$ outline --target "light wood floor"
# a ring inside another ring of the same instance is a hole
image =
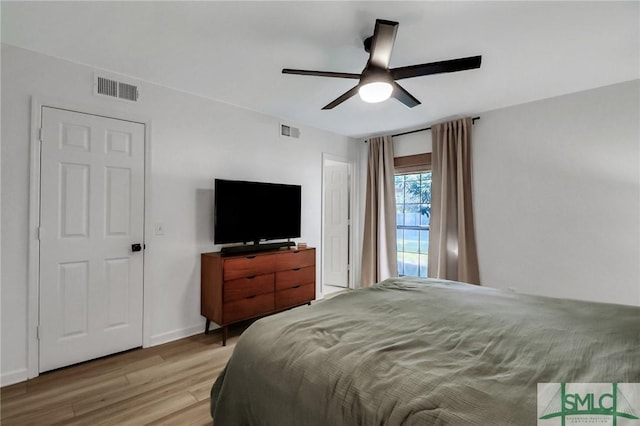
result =
[[[217,332],[199,335],[146,349],[137,349],[46,373],[29,381],[5,387],[0,390],[0,422],[3,426],[16,425],[163,425],[211,425],[212,421],[209,413],[209,397],[211,386],[229,358],[242,328],[231,328],[226,348],[221,346],[221,334]]]

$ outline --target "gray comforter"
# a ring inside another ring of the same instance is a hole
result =
[[[372,287],[339,295],[331,299],[261,319],[249,327],[241,337],[227,366],[212,388],[211,408],[215,426],[269,425],[273,426],[406,425],[537,425],[537,382],[640,382],[640,308],[532,296],[447,281],[401,278],[386,280]]]

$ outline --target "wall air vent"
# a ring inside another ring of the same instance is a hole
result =
[[[97,85],[98,84],[97,90],[97,94],[105,95],[114,97],[118,97],[118,86],[117,81],[112,80],[101,77],[98,77]]]
[[[290,138],[296,138],[296,139],[300,137],[300,132],[299,128],[297,128],[284,124],[280,123],[280,136]]]
[[[121,100],[132,102],[137,102],[139,99],[139,91],[137,86],[135,85],[123,82],[111,77],[95,74],[94,77],[94,94],[100,96],[107,96]]]
[[[137,86],[121,82],[119,82],[118,87],[119,87],[118,92],[118,97],[122,99],[133,101],[137,101],[138,97],[138,90]]]

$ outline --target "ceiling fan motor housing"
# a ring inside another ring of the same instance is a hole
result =
[[[363,85],[374,82],[386,82],[390,84],[394,81],[389,70],[374,66],[368,64],[363,71],[361,75],[360,81],[360,85]]]

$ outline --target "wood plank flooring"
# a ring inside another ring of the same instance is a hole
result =
[[[245,328],[239,327],[230,329],[226,347],[221,347],[221,333],[202,334],[146,349],[137,349],[42,374],[37,378],[0,389],[0,422],[3,426],[18,425],[180,425],[211,425],[212,421],[209,413],[209,392],[214,381],[229,359],[239,335]]]

